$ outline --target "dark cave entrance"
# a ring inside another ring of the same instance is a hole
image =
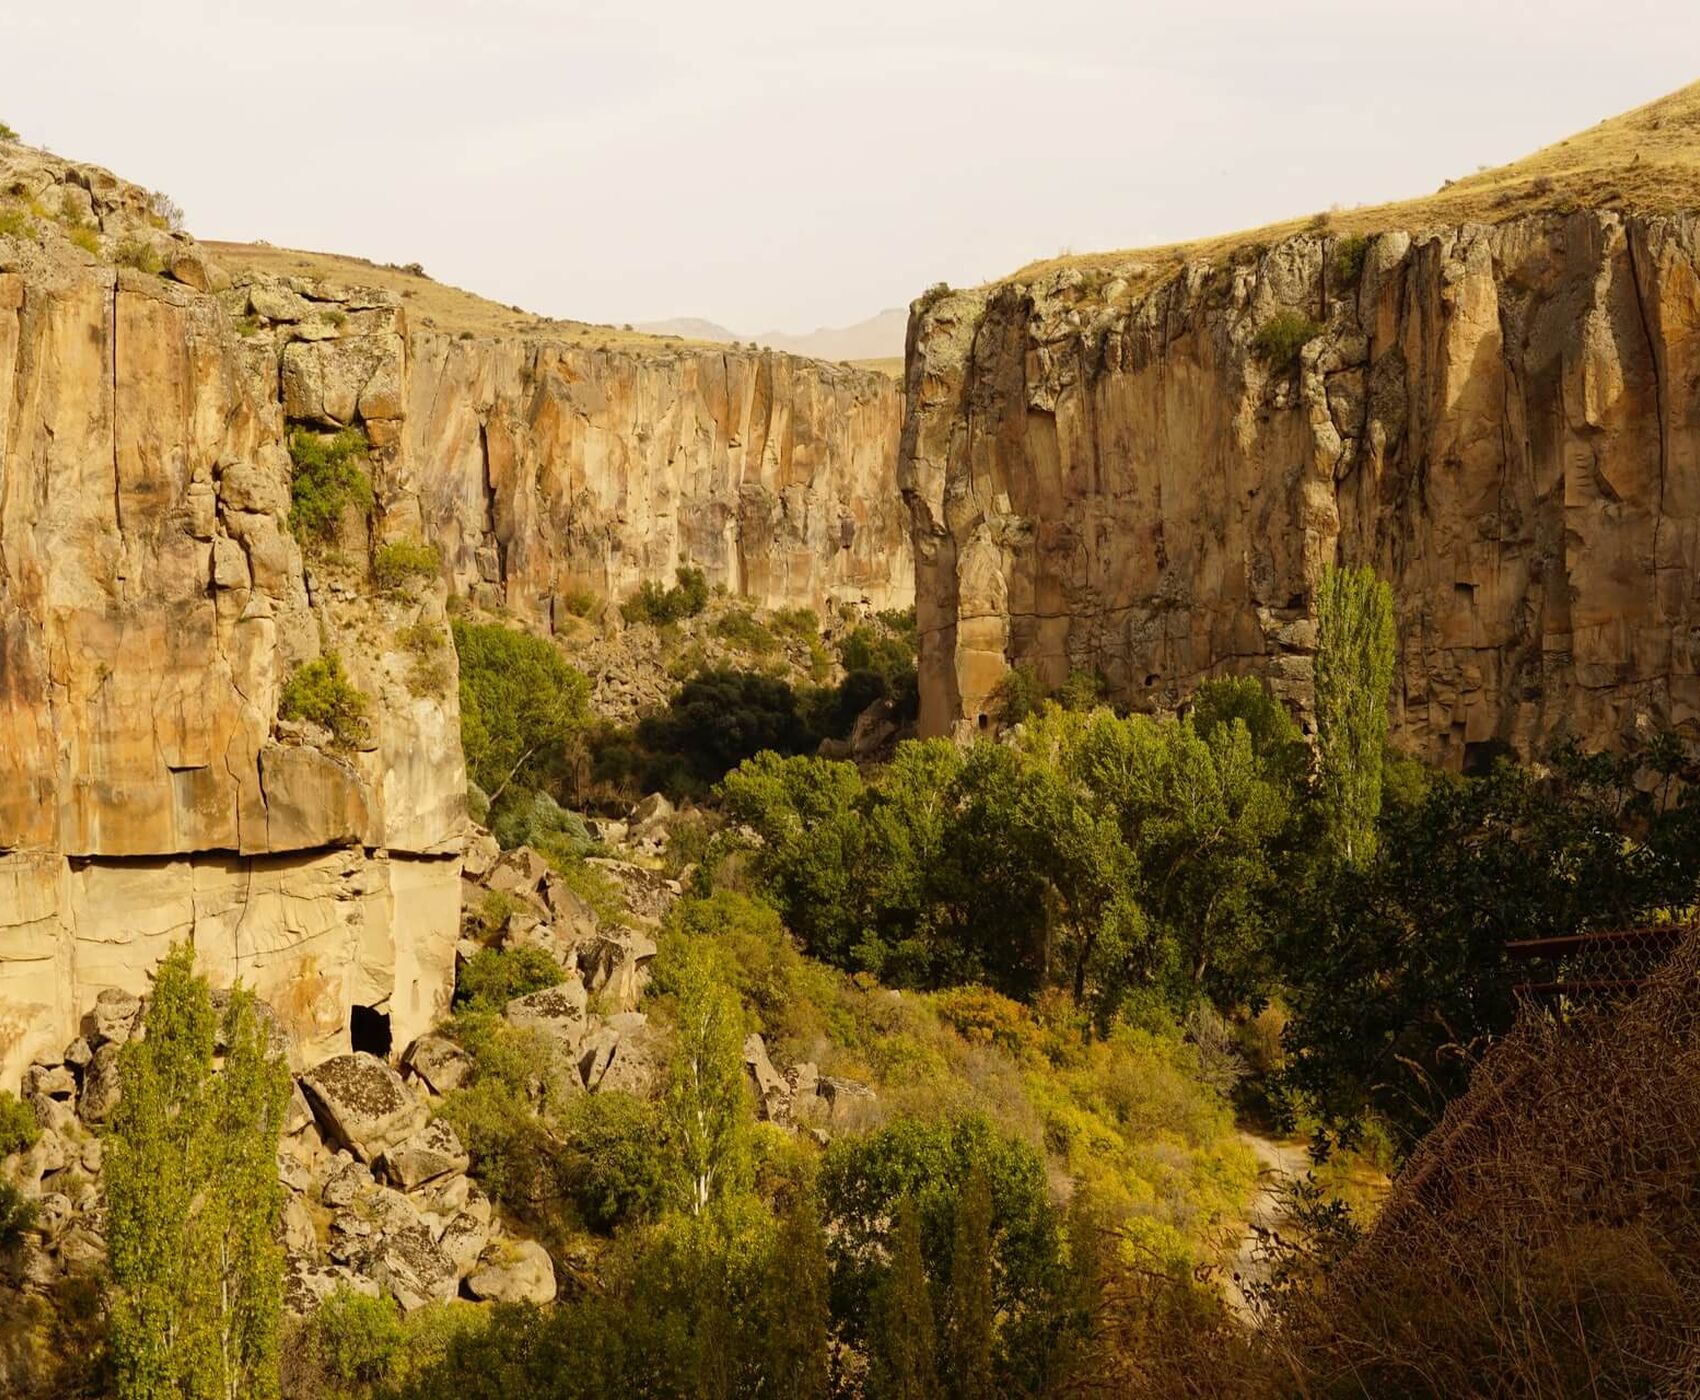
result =
[[[352,1009],[350,1030],[352,1050],[356,1052],[363,1051],[387,1060],[391,1050],[392,1040],[389,1014],[371,1007],[356,1005]]]

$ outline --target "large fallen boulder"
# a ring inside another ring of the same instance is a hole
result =
[[[301,1076],[300,1082],[328,1139],[352,1151],[363,1162],[372,1162],[390,1148],[408,1139],[426,1124],[427,1110],[408,1088],[398,1073],[382,1060],[364,1051],[327,1059]]]
[[[576,1049],[589,1031],[587,992],[581,980],[574,979],[510,1000],[504,1010],[504,1017],[513,1027],[539,1031],[553,1038],[569,1051]]]
[[[556,1282],[552,1263],[546,1250],[536,1242],[506,1239],[489,1244],[465,1282],[466,1291],[475,1299],[494,1302],[548,1304],[556,1297]]]
[[[437,1118],[401,1143],[386,1150],[378,1160],[377,1166],[381,1175],[394,1186],[409,1192],[428,1182],[467,1171],[470,1164],[469,1155],[451,1126],[443,1120]]]

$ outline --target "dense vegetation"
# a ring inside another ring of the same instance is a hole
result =
[[[491,893],[469,928],[488,943],[463,963],[449,1033],[471,1056],[471,1075],[439,1104],[508,1222],[548,1247],[563,1285],[554,1308],[433,1306],[403,1317],[390,1302],[338,1294],[283,1347],[284,1390],[299,1397],[870,1396],[1356,1394],[1349,1358],[1376,1347],[1379,1387],[1398,1394],[1400,1345],[1351,1262],[1391,1248],[1336,1197],[1339,1154],[1371,1144],[1392,1164],[1416,1144],[1516,1017],[1505,939],[1624,924],[1691,907],[1700,870],[1700,811],[1684,746],[1661,735],[1607,757],[1560,744],[1536,767],[1503,760],[1472,777],[1432,772],[1387,751],[1392,599],[1368,571],[1339,570],[1321,584],[1315,741],[1256,680],[1211,679],[1174,718],[1115,714],[1084,674],[1050,697],[1025,673],[1005,687],[1005,735],[969,746],[907,740],[877,766],[818,753],[872,699],[913,700],[913,630],[902,617],[863,623],[840,637],[841,686],[802,687],[760,672],[713,668],[686,676],[668,706],[620,736],[592,726],[585,680],[550,643],[498,625],[456,622],[467,767],[502,845],[533,844],[605,921],[625,918],[619,891],[581,858],[597,845],[570,802],[588,766],[616,765],[628,784],[702,796],[709,810],[675,826],[666,868],[695,872],[663,924],[644,1009],[662,1034],[656,1094],[584,1093],[554,1041],[502,1019],[505,1003],[560,977],[550,953],[496,943],[513,904]],[[232,1002],[225,1073],[209,1077],[212,1014],[182,954],[165,965],[144,1038],[125,1050],[125,1101],[110,1140],[113,1252],[110,1330],[64,1305],[57,1326],[98,1331],[121,1394],[268,1393],[278,1362],[268,1138],[282,1104],[245,1000]],[[1298,1239],[1269,1241],[1272,1267],[1245,1291],[1263,1329],[1248,1332],[1224,1302],[1224,1244],[1238,1237],[1257,1167],[1236,1133],[1236,1112],[1313,1135],[1319,1167],[1288,1201]],[[836,1100],[823,1138],[761,1121],[744,1063],[752,1031],[778,1063],[871,1091]],[[1430,1348],[1451,1324],[1478,1332],[1472,1366],[1522,1305],[1441,1305],[1413,1264],[1396,1323]],[[1636,1261],[1565,1256],[1562,1286],[1548,1287],[1550,1256],[1524,1250],[1498,1286],[1595,1307],[1588,1280],[1650,1278]],[[756,658],[787,628],[812,641],[812,619],[763,621],[733,609],[712,623],[721,641]],[[25,1114],[0,1099],[0,1134],[22,1143]],[[0,1246],[29,1223],[0,1197]],[[315,695],[335,679],[327,665],[297,688]]]

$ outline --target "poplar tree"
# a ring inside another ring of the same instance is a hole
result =
[[[935,1335],[932,1305],[923,1261],[920,1214],[913,1199],[905,1196],[897,1208],[890,1241],[891,1259],[889,1270],[876,1295],[869,1393],[876,1400],[934,1400],[940,1393],[935,1364]]]
[[[976,1163],[962,1186],[956,1206],[954,1235],[945,1311],[945,1349],[949,1389],[955,1400],[989,1400],[993,1393],[993,1336],[994,1320],[992,1232],[993,1206],[989,1182],[983,1169]]]
[[[806,1189],[782,1217],[768,1271],[768,1304],[765,1322],[767,1356],[764,1371],[772,1394],[792,1400],[818,1400],[828,1394],[831,1319],[828,1262],[818,1204],[812,1191]]]
[[[711,1203],[735,1190],[747,1173],[749,1107],[743,1059],[744,1016],[736,993],[720,979],[710,959],[698,948],[688,950],[680,974],[676,1032],[667,1093],[667,1118],[677,1158],[685,1206],[693,1216],[701,1216]]]
[[[1315,699],[1318,730],[1318,772],[1326,818],[1335,846],[1348,864],[1361,865],[1373,855],[1382,788],[1382,764],[1389,726],[1388,711],[1395,645],[1391,590],[1371,569],[1325,567],[1317,592],[1318,651],[1315,662]]]
[[[234,991],[221,1028],[227,1051],[222,1073],[213,1072],[218,1022],[205,979],[194,975],[192,948],[174,947],[157,972],[142,1037],[126,1044],[119,1056],[120,1096],[107,1137],[105,1167],[110,1265],[113,1279],[112,1345],[119,1400],[263,1400],[278,1394],[283,1255],[276,1234],[284,1196],[274,1157],[291,1086],[287,1067],[270,1052],[252,993]]]

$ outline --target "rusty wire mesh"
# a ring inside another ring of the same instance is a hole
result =
[[[1700,1396],[1700,935],[1666,930],[1656,935],[1595,939],[1531,961],[1527,1003],[1516,1027],[1481,1063],[1469,1087],[1405,1167],[1372,1233],[1284,1325],[1277,1345],[1307,1394]]]

